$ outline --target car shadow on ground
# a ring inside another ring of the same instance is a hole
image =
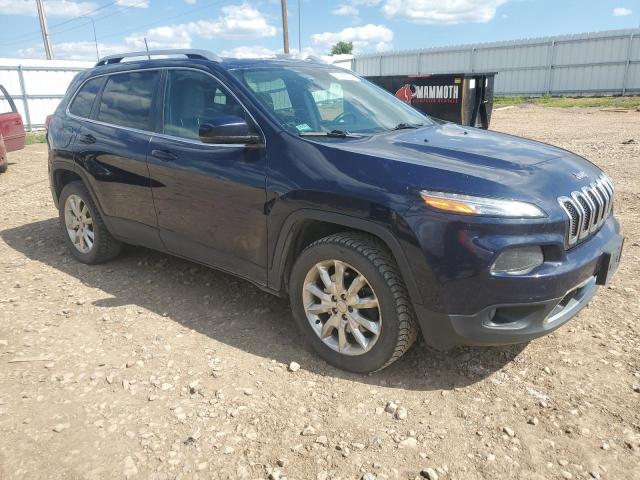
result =
[[[371,375],[356,375],[331,367],[315,355],[299,331],[290,313],[288,301],[264,292],[252,284],[228,274],[168,255],[139,247],[128,246],[117,260],[102,265],[86,266],[76,261],[66,249],[57,219],[53,218],[1,231],[0,236],[8,246],[25,255],[31,260],[40,262],[78,279],[88,287],[103,291],[108,297],[94,301],[94,305],[104,308],[128,305],[166,316],[184,326],[225,344],[269,360],[273,359],[286,364],[295,360],[305,369],[320,375],[343,378],[367,384],[415,390],[448,390],[469,385],[486,378],[514,359],[524,349],[523,345],[495,348],[458,348],[445,352],[437,352],[429,349],[421,342],[390,367]]]

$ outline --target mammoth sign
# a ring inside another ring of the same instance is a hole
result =
[[[410,104],[417,103],[456,103],[460,101],[459,93],[460,89],[459,85],[426,85],[406,84],[395,93],[396,97]]]
[[[474,74],[442,74],[407,76],[388,76],[366,77],[371,81],[393,94],[402,101],[431,116],[445,120],[467,125],[488,128],[492,107],[494,74]]]

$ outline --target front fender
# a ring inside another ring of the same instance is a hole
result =
[[[414,303],[423,303],[423,298],[415,280],[409,261],[401,243],[398,239],[404,229],[394,224],[399,218],[396,214],[390,214],[394,221],[386,224],[341,213],[308,208],[301,208],[289,214],[283,222],[274,245],[269,264],[268,279],[270,289],[280,291],[284,285],[286,270],[287,254],[291,249],[294,240],[306,221],[313,220],[335,225],[349,229],[364,231],[381,239],[391,251],[403,276],[411,298]]]

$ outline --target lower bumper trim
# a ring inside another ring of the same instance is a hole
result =
[[[503,345],[523,343],[548,334],[566,323],[585,307],[597,291],[596,278],[591,277],[560,298],[526,304],[492,306],[472,315],[451,315],[431,312],[416,305],[416,311],[426,342],[435,348],[447,349],[457,345]]]

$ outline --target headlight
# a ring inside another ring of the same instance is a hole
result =
[[[543,252],[540,246],[523,246],[508,248],[499,254],[491,269],[491,273],[504,273],[512,275],[525,275],[544,262],[544,257]]]
[[[516,218],[541,218],[546,217],[545,212],[535,205],[529,203],[512,200],[490,198],[451,193],[438,192],[423,190],[420,194],[425,203],[434,209],[462,215],[477,215],[501,217]]]

